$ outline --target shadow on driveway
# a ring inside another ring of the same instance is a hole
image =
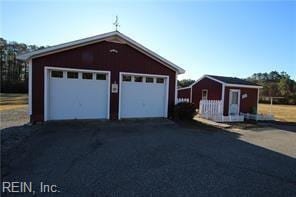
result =
[[[2,175],[3,181],[32,181],[37,188],[41,181],[50,184],[55,184],[59,186],[60,196],[296,196],[296,163],[295,159],[246,142],[239,139],[239,134],[201,124],[196,122],[176,123],[166,120],[141,120],[135,121],[96,122],[91,121],[52,122],[41,125],[18,127],[6,129],[1,132],[2,152]],[[20,136],[17,145],[12,145],[13,132],[15,136],[25,132],[25,137]]]

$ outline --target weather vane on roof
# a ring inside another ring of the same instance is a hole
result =
[[[118,20],[118,16],[116,16],[116,19],[114,23],[113,24],[115,27],[116,31],[118,31],[118,27],[120,27]]]

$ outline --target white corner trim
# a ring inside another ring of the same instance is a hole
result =
[[[222,114],[224,114],[224,107],[225,93],[225,84],[222,84],[222,93],[221,97],[222,103]]]
[[[70,68],[52,67],[44,67],[44,121],[47,121],[48,119],[48,104],[49,106],[48,92],[49,86],[48,88],[49,80],[49,70],[55,70],[68,71],[85,72],[104,73],[108,75],[108,92],[107,99],[108,97],[107,109],[107,113],[106,118],[109,119],[110,119],[110,90],[111,84],[110,86],[111,80],[111,72],[109,71],[96,70],[88,69],[76,69]]]
[[[192,103],[193,94],[192,96],[193,93],[192,88],[192,86],[190,89],[190,103]]]
[[[259,93],[260,89],[257,89],[257,99],[256,112],[258,114],[259,100]]]
[[[48,85],[49,75],[48,76],[49,70],[51,68],[45,67],[44,68],[44,121],[47,121],[48,119],[48,104],[49,106],[48,97],[48,89],[49,89]]]
[[[118,120],[122,119],[121,118],[121,108],[122,102],[121,104],[122,99],[121,99],[122,81],[122,76],[125,75],[134,75],[141,76],[146,77],[144,76],[153,77],[161,77],[167,79],[165,80],[166,84],[166,91],[165,106],[165,110],[164,110],[166,114],[164,114],[164,117],[168,118],[168,108],[169,90],[169,81],[170,79],[168,75],[159,75],[155,74],[141,73],[123,72],[119,72],[119,94],[118,111]]]
[[[164,77],[166,78],[166,97],[165,102],[166,100],[165,105],[165,112],[164,117],[168,118],[168,107],[169,93],[169,80],[170,80],[169,76]]]
[[[32,60],[29,60],[28,65],[28,70],[29,74],[28,79],[29,79],[28,82],[28,114],[31,115],[32,115]]]
[[[176,71],[175,80],[175,99],[174,104],[176,105],[177,104],[178,94],[178,89],[177,86],[178,88],[177,83],[177,77],[178,75]]]

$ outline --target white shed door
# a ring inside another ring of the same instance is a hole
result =
[[[159,117],[167,117],[167,103],[168,97],[167,84],[168,86],[167,78],[161,77],[157,77],[129,75],[122,75],[121,87],[120,94],[121,99],[120,108],[120,118],[136,118]]]
[[[108,78],[107,74],[90,72],[68,71],[55,71],[53,70],[49,72],[48,93],[48,120],[78,119],[103,119],[107,118],[108,102]]]

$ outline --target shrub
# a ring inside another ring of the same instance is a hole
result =
[[[193,118],[196,114],[196,108],[193,103],[183,102],[179,103],[174,106],[173,114],[173,118],[176,120],[192,120]]]

